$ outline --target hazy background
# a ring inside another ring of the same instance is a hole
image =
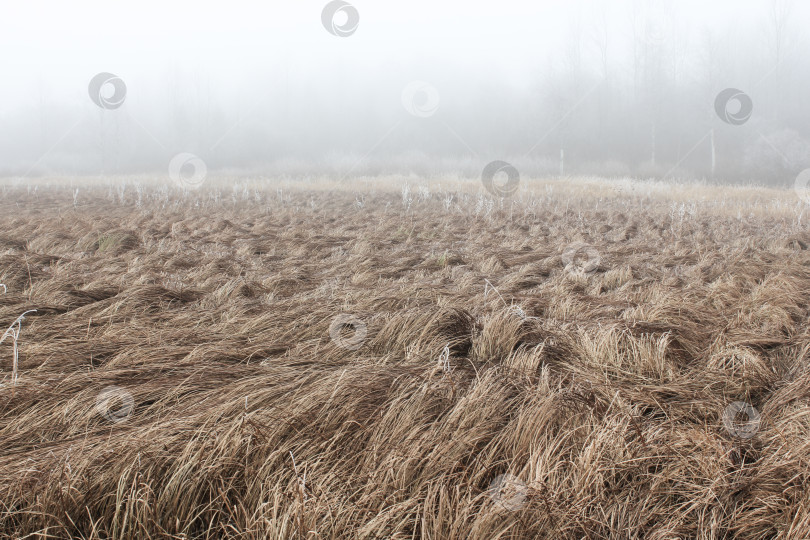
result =
[[[454,2],[352,0],[361,18],[356,32],[347,38],[331,35],[321,23],[323,0],[197,2],[152,0],[137,2],[31,0],[6,4],[0,12],[0,175],[165,173],[173,156],[185,151],[198,155],[210,170],[292,176],[319,174],[346,175],[396,173],[426,175],[455,172],[477,176],[486,163],[500,159],[510,161],[524,174],[589,174],[788,184],[810,164],[810,66],[807,33],[810,2],[782,0],[621,0]],[[122,107],[109,111],[95,105],[88,93],[89,81],[99,72],[112,72],[128,85]],[[715,96],[729,87],[742,90],[753,100],[753,114],[742,126],[724,123],[715,111]],[[405,105],[424,106],[425,93],[403,101],[403,90],[415,80],[430,83],[440,99],[433,115],[410,115]]]

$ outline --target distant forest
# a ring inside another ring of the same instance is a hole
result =
[[[75,88],[66,99],[54,95],[47,80],[18,111],[0,118],[0,175],[117,174],[164,171],[172,155],[190,151],[204,159],[210,171],[274,175],[479,174],[485,164],[498,158],[513,163],[523,175],[596,175],[608,177],[683,178],[787,186],[810,162],[810,63],[800,21],[792,19],[791,2],[777,0],[756,27],[736,28],[729,32],[676,26],[666,10],[634,12],[620,43],[594,13],[588,20],[568,21],[568,45],[562,50],[540,51],[522,86],[508,81],[499,66],[482,65],[462,75],[452,66],[429,81],[428,93],[402,94],[415,77],[403,66],[384,66],[365,72],[363,85],[334,65],[330,86],[313,84],[302,66],[289,66],[279,51],[269,51],[267,66],[257,66],[236,92],[213,80],[212,74],[179,66],[172,73],[158,72],[153,80],[128,79],[125,73],[117,73],[127,84],[126,103],[114,110],[99,108],[88,98],[86,88]],[[439,97],[435,113],[423,116],[408,114],[408,99],[415,103]]]

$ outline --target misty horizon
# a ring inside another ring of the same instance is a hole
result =
[[[477,176],[490,161],[506,160],[527,176],[582,174],[616,177],[712,179],[788,186],[810,163],[810,110],[804,97],[810,83],[800,27],[810,12],[806,3],[760,0],[742,3],[718,2],[709,7],[693,2],[576,2],[563,7],[546,1],[530,7],[516,2],[434,6],[423,2],[394,6],[347,2],[360,19],[346,35],[333,35],[323,17],[331,2],[306,2],[292,6],[254,6],[246,2],[226,11],[145,3],[128,17],[105,15],[102,3],[90,2],[48,8],[44,17],[36,2],[12,8],[3,25],[6,55],[3,64],[10,82],[0,92],[0,176],[164,174],[177,154],[197,156],[208,170],[291,176],[405,174],[425,176],[450,173]],[[93,78],[106,73],[122,82],[119,97],[107,79],[93,87]],[[333,17],[337,25],[346,23],[340,10]],[[113,107],[103,99],[121,98]]]

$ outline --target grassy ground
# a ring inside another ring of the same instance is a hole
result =
[[[24,312],[33,309],[0,347],[0,536],[58,538],[658,538],[810,538],[810,393],[808,313],[810,258],[803,208],[791,191],[592,181],[524,181],[515,197],[501,200],[455,178],[432,184],[404,179],[272,184],[223,180],[186,193],[154,183],[81,183],[66,179],[29,187],[6,183],[0,190],[0,314],[1,332]],[[15,374],[13,343],[20,347]]]

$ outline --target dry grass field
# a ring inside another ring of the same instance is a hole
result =
[[[0,536],[15,538],[385,538],[404,539],[591,538],[810,538],[810,330],[810,241],[803,206],[791,191],[587,180],[523,181],[514,198],[492,198],[475,181],[390,178],[332,182],[270,182],[218,179],[193,192],[140,179],[80,183],[75,178],[0,186],[0,317],[1,332],[30,310],[0,344]]]

